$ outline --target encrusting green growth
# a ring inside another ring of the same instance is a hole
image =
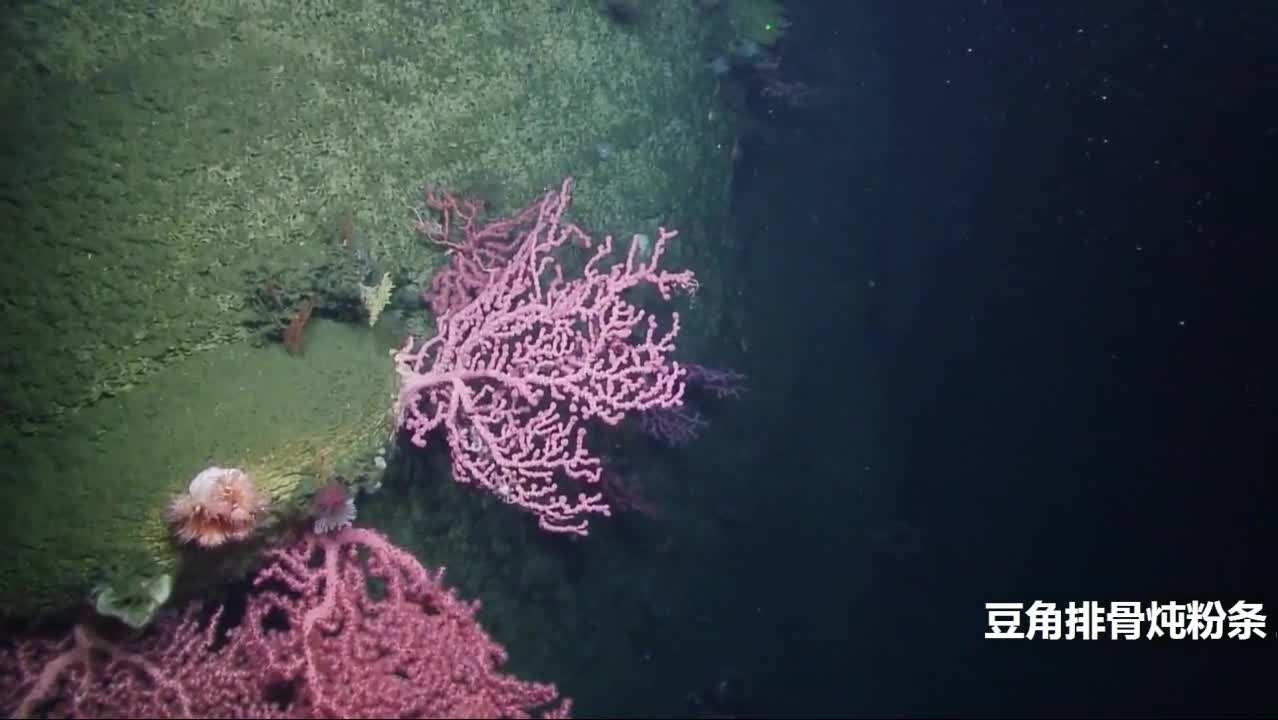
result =
[[[94,609],[102,616],[113,617],[136,629],[141,628],[148,624],[157,610],[168,601],[172,593],[173,579],[172,574],[165,573],[153,578],[143,578],[135,584],[123,587],[109,586],[100,586],[94,590]]]
[[[311,323],[305,359],[290,356],[280,347],[228,346],[176,363],[112,404],[99,404],[78,414],[75,435],[29,445],[25,466],[40,471],[41,483],[20,485],[16,511],[4,522],[3,541],[10,552],[0,554],[0,609],[17,615],[57,609],[86,600],[141,622],[153,610],[145,599],[159,576],[173,576],[175,594],[190,591],[192,584],[212,583],[247,568],[260,544],[303,515],[308,494],[335,474],[357,477],[369,465],[390,434],[389,402],[394,378],[386,359],[388,342],[361,327],[320,320]],[[210,461],[244,469],[266,499],[267,512],[250,540],[210,549],[179,545],[168,517],[171,502]]]
[[[379,283],[375,286],[360,285],[360,297],[368,319],[368,326],[374,326],[384,309],[389,304],[394,287],[393,282],[389,273],[384,273]]]

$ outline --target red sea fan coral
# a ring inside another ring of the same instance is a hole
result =
[[[202,547],[216,547],[225,543],[244,539],[252,533],[266,506],[265,498],[257,491],[249,475],[238,469],[213,466],[201,471],[191,482],[187,492],[176,497],[170,505],[169,518],[174,523],[176,535],[183,542],[193,542]]]

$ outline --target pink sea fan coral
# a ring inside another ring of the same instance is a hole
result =
[[[218,607],[209,618],[195,605],[183,614],[163,616],[145,632],[116,635],[105,628],[82,622],[63,638],[33,632],[0,641],[0,717],[121,718],[568,718],[573,705],[554,684],[524,680],[506,671],[507,651],[479,624],[478,601],[467,601],[444,582],[443,569],[431,569],[375,531],[348,528],[324,535],[307,534],[294,542],[267,550],[238,614]]]
[[[186,492],[174,498],[169,509],[169,519],[174,524],[177,537],[184,543],[192,542],[207,548],[220,546],[228,542],[238,541],[250,536],[266,509],[266,500],[257,490],[250,476],[240,469],[213,466],[202,470],[191,482]]]

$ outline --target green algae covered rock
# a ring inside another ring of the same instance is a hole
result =
[[[278,346],[227,345],[171,364],[128,393],[81,411],[67,422],[65,435],[36,439],[5,449],[9,460],[21,468],[0,534],[8,553],[0,553],[0,608],[18,615],[57,609],[92,596],[96,604],[138,606],[134,600],[159,577],[173,574],[181,591],[223,579],[249,563],[258,544],[304,516],[308,494],[335,475],[354,478],[366,472],[390,435],[393,374],[388,366],[386,337],[365,327],[318,320],[307,331],[303,356],[290,355]],[[179,547],[166,516],[170,503],[200,470],[212,465],[243,467],[268,500],[268,512],[251,541],[212,550]]]
[[[443,257],[410,230],[425,184],[481,195],[496,213],[521,207],[566,175],[575,176],[574,218],[597,231],[652,234],[660,222],[681,229],[673,258],[696,269],[703,288],[686,324],[712,326],[734,296],[715,291],[713,258],[725,240],[714,234],[726,212],[735,130],[730,113],[715,109],[717,85],[701,59],[702,25],[685,0],[651,0],[641,28],[617,28],[594,3],[554,0],[315,1],[249,0],[90,3],[50,0],[0,10],[0,103],[5,109],[0,146],[7,170],[0,179],[0,349],[5,381],[0,388],[0,613],[28,613],[92,601],[144,622],[158,579],[172,574],[174,596],[246,568],[254,543],[213,553],[177,548],[165,516],[169,501],[205,466],[243,467],[272,499],[272,513],[253,542],[264,542],[290,521],[319,481],[364,469],[387,438],[393,379],[386,349],[399,342],[394,327]],[[386,277],[400,293],[372,331],[356,312],[360,289]],[[315,305],[300,356],[272,342],[301,302]]]

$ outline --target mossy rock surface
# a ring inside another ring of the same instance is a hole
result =
[[[368,465],[390,435],[390,410],[394,383],[385,335],[361,326],[317,320],[308,328],[303,356],[290,355],[278,346],[228,345],[172,364],[132,391],[77,413],[59,436],[29,440],[18,447],[5,447],[6,461],[24,469],[9,492],[2,541],[7,550],[0,555],[0,609],[20,614],[56,609],[87,598],[92,587],[106,585],[126,591],[136,582],[165,572],[189,580],[193,579],[182,558],[227,572],[252,558],[236,556],[253,550],[253,543],[214,552],[178,549],[166,517],[168,504],[202,468],[212,465],[243,467],[271,500],[272,513],[260,533],[268,536],[280,521],[295,517],[298,503],[331,474],[351,474]]]
[[[190,585],[162,518],[167,499],[209,464],[245,466],[284,501],[294,497],[310,463],[333,466],[374,448],[389,401],[390,358],[357,316],[344,328],[313,320],[302,357],[255,345],[304,298],[316,301],[316,318],[350,311],[359,287],[389,273],[399,294],[380,326],[407,311],[444,256],[411,231],[412,212],[427,185],[481,195],[498,214],[518,209],[569,174],[577,178],[571,217],[597,232],[654,234],[658,223],[680,228],[671,264],[696,268],[703,287],[684,319],[690,337],[720,326],[736,295],[720,291],[715,260],[724,248],[735,122],[718,104],[718,86],[702,60],[703,23],[686,0],[651,0],[639,28],[619,28],[593,3],[572,0],[292,1],[281,0],[124,0],[108,3],[49,0],[0,8],[0,154],[6,167],[0,185],[0,483],[4,490],[0,611],[23,612],[84,600],[93,586],[177,569],[175,593]]]

